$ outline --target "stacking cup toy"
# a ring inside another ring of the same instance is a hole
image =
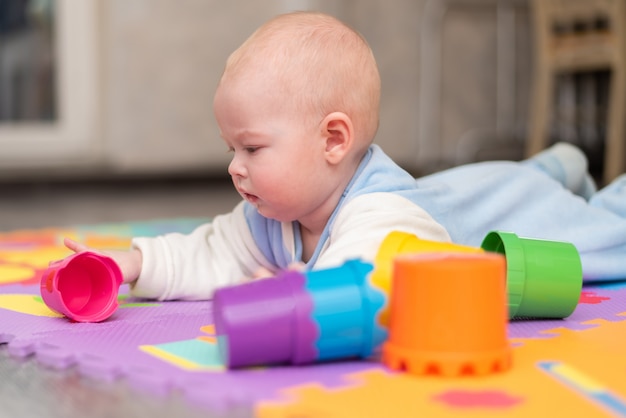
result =
[[[121,271],[117,265],[111,258],[91,252],[80,252],[72,255],[62,260],[51,263],[42,276],[40,286],[42,299],[50,309],[71,319],[80,322],[100,322],[110,317],[118,307],[117,296],[123,279]]]
[[[370,356],[386,337],[386,331],[375,324],[375,316],[384,302],[384,296],[369,285],[368,278],[373,265],[357,260],[349,260],[339,267],[306,272],[284,271],[276,276],[216,290],[213,300],[213,313],[219,349],[225,365],[230,368],[287,363],[301,364],[334,359],[357,357],[365,358]]]
[[[476,247],[465,246],[447,242],[441,242],[425,240],[419,238],[413,234],[397,231],[393,231],[387,235],[381,244],[375,259],[375,269],[372,275],[372,284],[389,296],[392,284],[394,258],[399,255],[404,254],[414,254],[451,252],[458,253],[482,253],[483,249]],[[389,306],[387,305],[382,309],[378,319],[380,324],[384,326],[388,326]]]
[[[492,231],[484,238],[481,247],[487,251],[505,255],[507,267],[507,281],[509,317],[564,318],[570,315],[576,307],[580,298],[582,287],[582,268],[579,254],[575,246],[570,243],[526,238],[521,238],[511,232]]]
[[[388,340],[383,346],[383,363],[391,369],[419,375],[425,374],[447,376],[480,375],[507,370],[511,364],[511,350],[507,337],[507,325],[505,271],[505,260],[502,255],[483,253],[432,253],[428,254],[398,256],[394,263],[394,275],[390,300],[391,307]]]

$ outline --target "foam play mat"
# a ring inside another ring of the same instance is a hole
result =
[[[171,231],[188,232],[206,219],[175,219],[160,221],[15,231],[0,233],[0,343],[5,344],[10,355],[18,359],[32,357],[42,366],[61,370],[75,368],[81,375],[112,382],[122,378],[138,390],[146,390],[157,396],[167,396],[174,391],[182,393],[185,400],[211,410],[244,403],[253,405],[257,417],[411,417],[422,416],[451,417],[520,416],[626,416],[626,281],[584,286],[575,313],[563,320],[514,320],[509,323],[508,334],[513,350],[513,365],[508,371],[476,377],[415,376],[391,371],[377,361],[338,361],[302,366],[260,367],[231,371],[223,368],[217,348],[211,302],[153,301],[130,298],[127,287],[122,287],[119,296],[120,307],[108,320],[98,323],[73,322],[51,311],[41,300],[39,281],[50,261],[62,259],[71,253],[61,245],[63,237],[70,237],[97,249],[126,248],[131,236],[152,236]]]

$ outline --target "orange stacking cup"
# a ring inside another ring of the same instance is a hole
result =
[[[401,255],[395,258],[390,304],[389,338],[383,347],[383,362],[389,369],[406,371],[412,374],[427,374],[447,376],[481,375],[510,369],[512,351],[507,338],[506,265],[504,256],[493,253],[432,253],[416,255]]]
[[[449,252],[472,253],[484,253],[483,249],[479,247],[473,247],[461,245],[449,242],[439,242],[421,239],[415,235],[399,231],[392,231],[385,238],[381,244],[377,253],[374,264],[375,268],[371,275],[371,284],[385,294],[389,296],[392,285],[393,277],[393,264],[395,257],[401,254],[416,254]],[[387,303],[379,313],[378,321],[381,326],[388,327],[389,306]]]

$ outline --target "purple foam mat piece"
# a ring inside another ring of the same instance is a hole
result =
[[[202,330],[212,325],[211,302],[184,302],[180,301],[157,303],[146,301],[130,301],[139,303],[134,307],[124,307],[124,303],[110,319],[100,323],[84,323],[72,322],[66,318],[36,316],[0,308],[0,342],[8,343],[8,352],[15,357],[22,358],[33,356],[41,366],[57,369],[75,367],[81,375],[108,381],[124,378],[135,388],[159,395],[166,395],[175,390],[180,391],[191,401],[216,409],[244,403],[254,404],[262,400],[280,399],[280,391],[285,388],[313,381],[328,387],[345,386],[344,375],[379,367],[379,364],[357,361],[299,367],[290,366],[232,371],[219,370],[209,371],[191,371],[149,354],[139,348],[193,340],[211,336]],[[21,285],[0,286],[0,294],[37,294],[36,289]]]
[[[596,326],[587,322],[597,319],[604,319],[610,321],[622,320],[626,318],[617,315],[626,311],[626,282],[616,282],[609,284],[589,285],[583,286],[581,298],[575,310],[569,317],[562,319],[515,319],[509,323],[509,338],[550,338],[550,329],[565,328],[575,330],[581,330]]]
[[[299,385],[314,383],[330,389],[354,385],[346,376],[367,370],[385,370],[381,363],[364,361],[341,361],[303,366],[287,366],[227,371],[218,367],[194,370],[184,367],[184,361],[204,361],[209,352],[201,352],[201,358],[194,358],[194,348],[204,338],[210,345],[212,318],[211,302],[158,302],[126,299],[110,319],[100,323],[75,323],[65,318],[41,316],[0,307],[0,343],[6,343],[11,356],[22,358],[32,356],[44,367],[63,369],[74,367],[82,375],[107,381],[125,379],[137,389],[165,396],[178,390],[191,402],[213,408],[227,408],[234,405],[253,404],[267,400],[284,400],[283,390]],[[584,286],[580,304],[570,317],[562,320],[513,320],[509,326],[509,337],[522,339],[529,338],[550,338],[549,330],[557,328],[582,329],[593,326],[592,320],[603,319],[614,321],[626,319],[618,315],[626,311],[626,282],[607,285]],[[0,295],[39,296],[39,288],[35,284],[0,285]],[[182,353],[183,363],[176,363],[150,353],[145,347],[170,350],[170,354]],[[124,286],[119,293],[127,296],[128,289]]]

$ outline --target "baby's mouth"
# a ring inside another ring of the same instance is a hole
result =
[[[252,194],[244,192],[242,192],[244,199],[252,204],[254,204],[258,202],[259,198],[256,196]]]
[[[253,194],[249,193],[242,187],[238,187],[237,183],[236,185],[237,190],[244,200],[254,205],[259,201],[259,197]]]

